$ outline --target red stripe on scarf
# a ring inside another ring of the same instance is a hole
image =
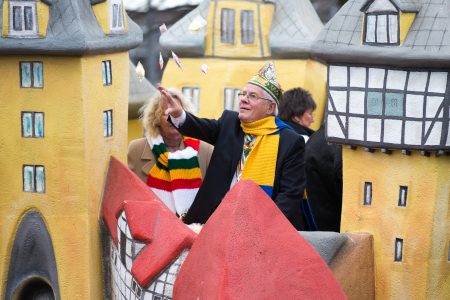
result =
[[[191,147],[195,150],[197,151],[199,150],[200,140],[187,137],[184,138],[184,143],[186,147]]]
[[[179,179],[173,180],[170,182],[156,178],[150,175],[149,175],[147,179],[147,184],[152,187],[154,188],[171,192],[177,189],[189,189],[198,188],[201,184],[202,180],[201,178],[187,179]]]

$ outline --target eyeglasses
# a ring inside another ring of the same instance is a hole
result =
[[[260,99],[268,101],[273,102],[273,100],[261,97],[260,97],[255,93],[247,93],[246,91],[242,91],[238,93],[238,96],[241,98],[246,98],[253,102],[254,102]]]

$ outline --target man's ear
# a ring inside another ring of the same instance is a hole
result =
[[[268,115],[274,115],[276,108],[276,104],[274,102],[270,102],[270,104],[267,110]]]

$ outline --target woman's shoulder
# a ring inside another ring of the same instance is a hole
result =
[[[147,142],[146,138],[138,138],[140,139],[135,139],[130,142],[128,148],[128,152],[129,152],[144,148]]]
[[[199,151],[212,152],[214,148],[211,144],[205,142],[200,140],[199,149]]]

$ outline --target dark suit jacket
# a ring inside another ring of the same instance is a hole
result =
[[[308,197],[319,231],[340,231],[341,212],[342,200],[342,150],[340,145],[327,144],[325,136],[325,127],[323,123],[321,128],[312,135],[306,145],[305,159],[307,176],[307,183],[306,188]]]
[[[185,218],[185,223],[205,223],[218,206],[225,195],[229,191],[231,182],[234,175],[243,150],[244,134],[241,128],[237,112],[229,111],[224,111],[219,120],[204,119],[198,118],[186,112],[186,121],[178,130],[184,135],[193,137],[204,141],[215,146],[206,175],[193,203]],[[305,186],[304,153],[305,146],[303,138],[290,129],[283,129],[280,133],[280,138],[272,198],[278,207],[297,229],[303,229],[303,220],[300,214],[300,203]]]

